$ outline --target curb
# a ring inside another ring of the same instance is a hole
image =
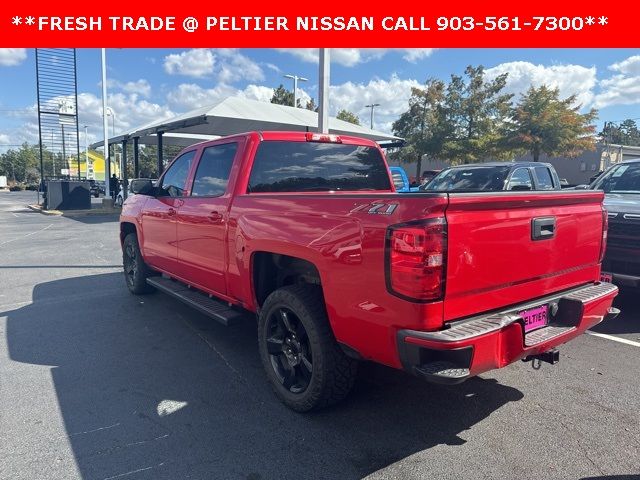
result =
[[[101,209],[83,210],[70,210],[66,211],[54,210],[45,210],[39,205],[26,205],[29,209],[40,213],[44,215],[55,216],[61,216],[73,218],[73,217],[92,216],[119,216],[120,212],[116,209],[110,210]]]

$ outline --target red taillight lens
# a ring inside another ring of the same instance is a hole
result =
[[[608,231],[608,213],[605,209],[602,212],[602,234],[601,245],[600,249],[599,262],[603,261],[606,250]]]
[[[446,225],[444,218],[439,218],[418,224],[402,225],[390,227],[387,234],[387,257],[388,267],[387,284],[392,293],[411,300],[426,301],[433,301],[442,299],[444,292],[447,244]]]
[[[341,137],[337,135],[329,134],[324,134],[308,132],[306,134],[306,140],[311,142],[332,143],[342,143]]]

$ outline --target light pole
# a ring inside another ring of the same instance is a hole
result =
[[[378,103],[373,103],[364,107],[369,108],[371,109],[370,116],[370,129],[373,129],[374,119],[374,108],[381,105]]]
[[[318,129],[318,133],[329,133],[329,96],[330,74],[330,48],[319,48],[319,69],[318,73],[319,79],[319,90]]]
[[[288,78],[293,80],[293,86],[294,84],[293,92],[294,96],[293,105],[296,109],[297,107],[297,91],[298,81],[309,81],[306,78],[295,75],[290,75],[288,74],[283,77]]]
[[[109,186],[110,168],[110,160],[108,142],[108,132],[107,109],[107,96],[106,73],[106,48],[101,48],[102,72],[102,93],[103,115],[104,154],[105,164],[105,197],[110,198],[111,194]]]

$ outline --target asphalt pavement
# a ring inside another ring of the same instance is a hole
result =
[[[624,313],[619,318],[594,329],[600,336],[585,335],[561,348],[561,363],[534,370],[530,364],[519,363],[452,387],[432,385],[398,371],[372,364],[363,364],[351,396],[339,406],[312,414],[297,414],[284,407],[271,392],[258,357],[255,321],[248,320],[233,327],[224,327],[160,293],[138,297],[128,294],[122,275],[117,216],[54,217],[27,210],[26,203],[35,203],[33,192],[0,192],[0,479],[129,479],[424,479],[640,479],[640,292],[624,292],[617,302]]]

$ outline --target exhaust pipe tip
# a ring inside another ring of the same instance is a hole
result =
[[[604,315],[603,321],[613,320],[614,319],[620,314],[620,310],[619,309],[614,307],[610,307],[608,310],[607,314]]]

